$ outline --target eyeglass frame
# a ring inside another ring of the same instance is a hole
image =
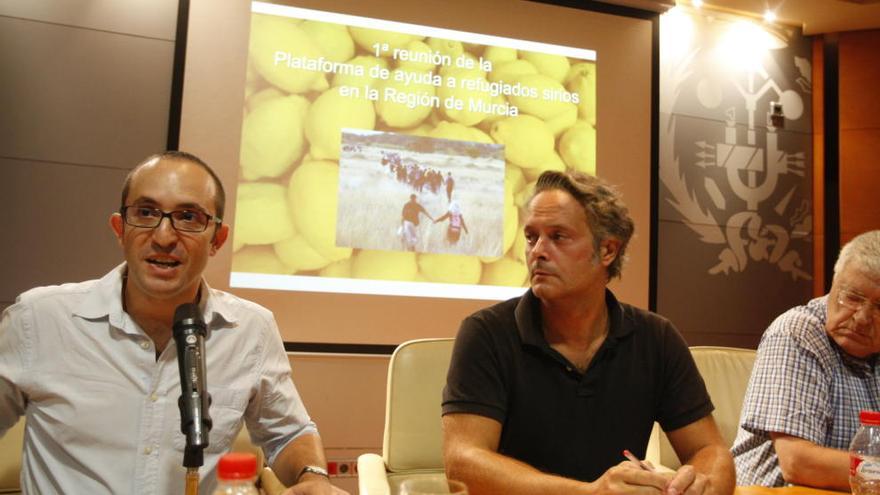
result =
[[[856,292],[842,287],[838,287],[837,302],[842,307],[853,312],[854,314],[860,311],[867,305],[871,310],[869,314],[874,320],[880,322],[880,303],[875,302],[864,296]],[[856,307],[852,306],[854,300],[859,301]],[[846,299],[844,296],[846,293]]]
[[[182,209],[178,210],[166,211],[156,207],[133,204],[122,206],[119,211],[124,223],[130,226],[137,228],[154,229],[160,226],[164,219],[168,218],[171,225],[174,230],[179,232],[194,233],[200,233],[204,232],[210,227],[212,222],[219,227],[222,223],[222,219],[196,208]],[[194,230],[180,229],[176,226],[173,214],[182,212],[197,212],[206,216],[206,222],[204,226],[201,230]],[[130,208],[144,208],[159,212],[161,215],[155,225],[151,226],[136,225],[129,222],[126,215],[126,210]]]

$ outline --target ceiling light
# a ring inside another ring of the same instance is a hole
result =
[[[767,9],[764,13],[763,17],[764,21],[768,23],[772,23],[776,21],[776,13],[769,9]]]
[[[703,4],[703,0],[692,0],[692,6],[698,9],[701,8]]]

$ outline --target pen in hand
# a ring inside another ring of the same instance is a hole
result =
[[[654,468],[648,463],[639,459],[627,449],[623,449],[623,454],[627,459],[643,470],[650,471],[654,471]]]

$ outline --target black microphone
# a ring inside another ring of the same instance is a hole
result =
[[[204,342],[206,331],[206,325],[197,304],[187,303],[176,307],[173,323],[173,336],[176,344],[181,386],[181,395],[178,402],[181,419],[181,431],[186,437],[183,466],[189,468],[203,466],[203,449],[209,445],[208,434],[213,424],[209,414],[210,396],[207,391]]]

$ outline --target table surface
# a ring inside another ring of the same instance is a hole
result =
[[[787,487],[773,488],[753,486],[737,486],[734,495],[840,495],[848,492],[839,492],[803,487]]]

